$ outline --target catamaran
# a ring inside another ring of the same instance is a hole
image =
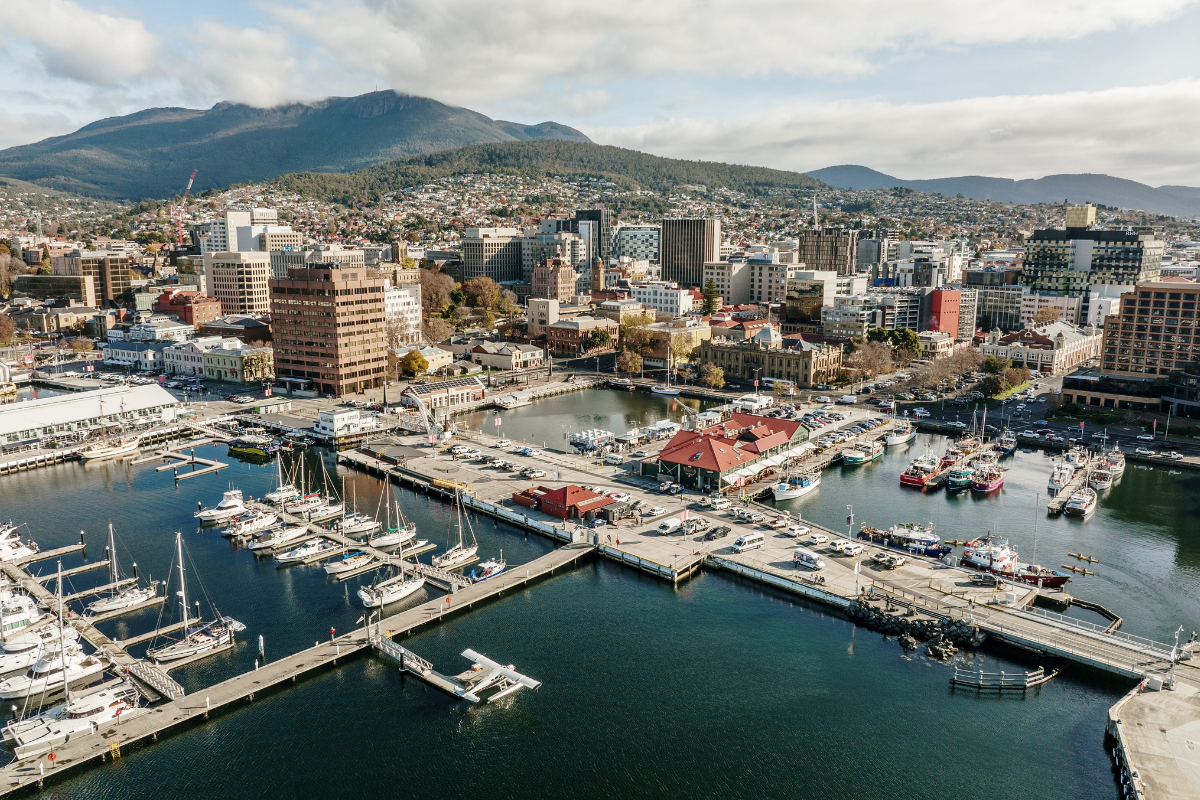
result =
[[[219,522],[244,513],[248,510],[244,504],[241,489],[230,489],[224,493],[220,502],[212,508],[204,508],[195,512],[194,517],[204,522]]]
[[[477,555],[478,545],[468,518],[468,528],[470,529],[473,542],[471,546],[465,546],[463,539],[463,519],[460,493],[455,492],[457,515],[457,543],[442,554],[432,558],[433,566],[443,569],[451,569],[469,562]]]
[[[131,585],[121,589],[117,585],[121,580],[115,545],[113,526],[109,523],[109,569],[110,583],[113,587],[108,594],[103,596],[87,605],[87,614],[92,617],[138,606],[149,601],[157,596],[157,582],[151,581],[148,586],[142,588],[137,580]]]
[[[167,640],[165,644],[148,648],[146,656],[157,664],[194,658],[232,645],[235,633],[245,631],[245,625],[231,618],[221,616],[214,606],[214,620],[205,623],[201,618],[190,620],[189,615],[181,532],[177,532],[176,545],[180,584],[179,596],[183,627],[181,639],[161,634],[155,638]]]
[[[69,695],[66,702],[38,715],[11,724],[4,728],[4,740],[11,744],[18,760],[39,756],[77,738],[96,734],[103,727],[116,722],[124,722],[147,710],[139,705],[141,697],[135,686],[125,678],[108,681],[81,694]]]

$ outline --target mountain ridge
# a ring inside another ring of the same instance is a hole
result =
[[[862,190],[902,187],[951,196],[961,194],[972,199],[1029,204],[1036,203],[1091,202],[1116,207],[1138,209],[1155,213],[1185,216],[1200,214],[1200,188],[1181,186],[1154,187],[1135,181],[1099,173],[1066,173],[1021,180],[974,175],[931,179],[905,180],[859,165],[836,165],[806,173],[838,188]]]
[[[180,192],[192,168],[198,171],[194,192],[250,181],[262,181],[295,171],[331,172],[350,171],[401,157],[446,150],[477,143],[555,139],[591,142],[582,132],[553,121],[531,124],[492,119],[482,114],[429,99],[385,90],[347,98],[333,97],[309,103],[292,103],[264,109],[223,101],[206,110],[175,107],[154,108],[92,122],[71,133],[0,151],[0,175],[93,197],[134,200],[149,197],[170,197]]]

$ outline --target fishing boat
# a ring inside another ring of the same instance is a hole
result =
[[[1063,509],[1064,514],[1083,517],[1090,516],[1096,509],[1098,502],[1097,492],[1091,488],[1087,486],[1073,493]]]
[[[324,565],[324,569],[327,574],[338,574],[352,571],[370,564],[375,559],[372,554],[364,550],[345,552],[341,557],[333,559]]]
[[[264,460],[279,453],[281,448],[278,442],[269,435],[261,434],[246,434],[227,443],[229,453],[241,457],[259,460]]]
[[[995,452],[989,450],[980,452],[975,457],[970,460],[970,465],[978,469],[984,467],[997,465],[998,457]]]
[[[809,474],[789,477],[784,481],[773,486],[772,490],[774,499],[778,501],[794,499],[801,497],[817,489],[820,484],[821,477],[819,471]]]
[[[189,619],[189,614],[181,532],[176,533],[176,547],[180,587],[178,593],[182,618],[182,636],[178,639],[159,633],[146,652],[147,657],[159,665],[170,662],[193,658],[231,646],[236,633],[245,630],[245,625],[229,617],[223,617],[211,603],[214,619],[205,623],[202,618]],[[163,640],[163,644],[155,645],[159,640]]]
[[[905,486],[924,487],[933,476],[938,475],[942,468],[941,462],[933,453],[928,453],[911,461],[909,467],[900,475],[900,483]]]
[[[279,518],[275,513],[268,511],[251,511],[233,518],[229,526],[222,530],[223,536],[233,538],[248,536],[267,529],[276,523]]]
[[[1089,460],[1088,452],[1086,448],[1080,445],[1074,445],[1064,456],[1064,461],[1077,469],[1080,467],[1086,466]]]
[[[973,479],[975,474],[975,468],[968,466],[958,466],[950,469],[947,475],[947,492],[956,492],[971,488]]]
[[[293,483],[284,481],[281,459],[281,455],[277,455],[277,479],[278,483],[277,488],[263,497],[266,502],[274,504],[283,504],[300,496],[300,493],[297,488]]]
[[[461,496],[456,490],[455,494],[457,515],[457,543],[440,555],[432,558],[433,566],[443,569],[451,569],[469,562],[476,557],[478,546],[468,518],[468,527],[471,531],[472,545],[465,546],[463,536],[463,520]]]
[[[157,597],[158,582],[152,581],[145,587],[140,586],[137,580],[132,585],[122,588],[118,587],[121,577],[115,544],[113,525],[109,523],[109,575],[112,588],[109,593],[88,604],[86,608],[86,614],[93,617],[135,607],[148,602]]]
[[[869,442],[861,442],[843,452],[843,464],[849,466],[856,466],[876,461],[883,456],[885,446],[880,440]]]
[[[1123,474],[1126,464],[1125,456],[1118,446],[1114,446],[1103,458],[1103,466],[1112,476],[1115,481],[1119,479]]]
[[[273,549],[308,534],[310,530],[304,526],[285,526],[267,531],[259,535],[247,547],[253,551]]]
[[[476,574],[476,569],[472,569],[471,576],[474,582],[481,582],[494,577],[504,571],[506,567],[506,563],[503,558],[503,553],[501,549],[500,555],[498,559],[489,559],[478,564],[478,574]]]
[[[1016,451],[1018,446],[1018,441],[1014,432],[1009,429],[1005,429],[995,443],[995,447],[998,452],[1003,455],[1010,455]]]
[[[972,491],[978,493],[990,493],[999,489],[1004,484],[1004,471],[993,465],[984,465],[976,471],[971,481]]]
[[[1011,548],[1006,540],[988,535],[967,543],[960,557],[960,566],[996,574],[1008,579],[1046,588],[1058,589],[1071,579],[1069,575],[1036,565],[1020,562],[1016,551]]]
[[[1114,480],[1113,473],[1106,468],[1099,468],[1090,472],[1088,485],[1097,492],[1109,489],[1113,486]]]
[[[857,538],[882,546],[932,558],[941,558],[951,552],[951,547],[943,542],[935,532],[933,523],[902,523],[894,525],[887,531],[864,525],[860,527]]]
[[[895,428],[886,438],[885,443],[887,447],[897,446],[910,443],[914,440],[917,434],[915,426],[907,420],[902,420],[897,423]]]
[[[309,560],[318,560],[325,555],[333,553],[341,549],[341,545],[332,541],[322,538],[317,538],[303,543],[292,549],[276,555],[275,560],[280,564],[300,563]]]
[[[66,702],[33,717],[9,724],[4,730],[4,740],[10,743],[18,760],[39,756],[81,737],[94,735],[111,724],[122,723],[146,711],[140,704],[141,696],[132,682],[126,679],[111,680],[80,694],[68,695]]]
[[[1053,469],[1048,482],[1048,490],[1052,492],[1062,491],[1070,484],[1074,477],[1075,473],[1075,469],[1071,464],[1064,462],[1059,462]]]
[[[203,522],[216,522],[225,520],[245,513],[247,509],[243,500],[243,495],[240,489],[230,489],[224,493],[220,502],[212,508],[202,508],[193,515]]]

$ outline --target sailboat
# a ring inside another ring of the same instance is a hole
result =
[[[441,555],[432,558],[433,566],[443,569],[451,569],[469,562],[476,556],[478,549],[478,544],[471,529],[471,533],[473,542],[471,546],[464,546],[463,535],[461,497],[456,490],[457,526],[458,542]]]
[[[411,545],[416,542],[416,528],[415,523],[409,521],[404,517],[397,500],[396,504],[397,522],[396,528],[390,525],[390,514],[391,508],[390,503],[387,507],[386,529],[379,534],[368,539],[368,545],[378,549],[396,546],[403,547]]]
[[[26,673],[9,678],[0,683],[0,699],[9,700],[68,689],[71,684],[88,681],[103,672],[106,664],[96,655],[85,655],[78,644],[64,636],[61,563],[59,561],[57,587],[59,636],[56,642],[43,647],[39,659]]]
[[[671,386],[670,381],[672,368],[669,364],[666,370],[666,383],[653,385],[651,391],[656,394],[668,396],[679,396],[680,390]]]
[[[295,485],[291,481],[285,482],[283,472],[281,460],[281,455],[277,453],[277,479],[278,483],[277,488],[263,497],[266,502],[274,504],[282,504],[298,497],[300,493]]]
[[[109,570],[110,582],[113,586],[110,593],[87,605],[87,615],[95,616],[138,606],[156,597],[158,583],[152,580],[147,587],[141,587],[136,580],[133,585],[120,589],[115,585],[121,580],[115,545],[113,526],[109,523]]]
[[[408,577],[405,570],[406,562],[403,556],[403,547],[399,552],[399,574],[379,582],[372,586],[364,586],[359,588],[358,595],[365,608],[377,608],[403,599],[411,595],[423,587],[425,583],[425,577],[419,574]]]
[[[179,597],[183,624],[183,636],[179,640],[165,635],[155,637],[167,640],[167,644],[147,649],[147,658],[159,664],[191,658],[232,645],[235,633],[245,630],[245,625],[231,618],[220,616],[214,607],[214,620],[206,623],[200,618],[189,620],[181,531],[176,533],[176,544],[180,583]]]
[[[116,458],[137,452],[140,444],[139,437],[135,435],[118,437],[114,439],[109,437],[106,429],[101,441],[93,443],[80,451],[80,456],[83,461],[92,461]],[[99,397],[100,413],[100,419],[104,418],[103,397]],[[124,410],[124,400],[121,404],[121,413],[123,418]]]
[[[286,526],[275,528],[259,535],[248,545],[248,549],[255,551],[275,548],[308,534],[310,530],[305,526]]]
[[[334,522],[333,528],[344,535],[349,536],[357,534],[373,532],[379,528],[380,524],[374,517],[358,511],[356,505],[356,488],[352,503],[353,510],[343,514],[342,518]],[[344,495],[344,482],[343,484],[343,497]]]

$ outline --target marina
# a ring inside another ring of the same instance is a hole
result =
[[[575,564],[582,555],[595,552],[605,561],[691,593],[692,584],[709,586],[704,573],[725,574],[737,582],[748,581],[780,595],[835,610],[867,627],[883,631],[899,624],[933,626],[946,631],[974,630],[969,636],[1004,643],[1015,652],[1030,651],[1149,683],[1165,678],[1171,669],[1170,646],[1083,629],[1069,619],[1049,617],[1033,606],[1043,594],[1053,601],[1054,592],[1020,585],[980,586],[965,572],[927,557],[908,555],[899,566],[875,557],[895,548],[874,548],[871,542],[862,556],[848,556],[828,549],[835,539],[848,533],[814,521],[810,513],[789,512],[794,523],[779,529],[767,526],[762,547],[737,554],[732,549],[733,540],[763,528],[700,505],[694,492],[677,497],[659,497],[657,483],[630,473],[627,464],[608,467],[576,454],[548,451],[532,458],[505,451],[504,458],[519,464],[541,464],[550,474],[532,482],[556,485],[573,482],[583,485],[602,484],[635,500],[674,508],[639,524],[620,523],[592,528],[511,505],[515,490],[531,483],[424,446],[423,435],[396,437],[387,450],[392,461],[377,459],[372,452],[346,451],[339,455],[347,482],[356,482],[360,501],[364,495],[361,481],[370,474],[418,491],[439,508],[442,522],[431,528],[417,521],[421,538],[445,542],[446,512],[453,514],[455,487],[467,487],[461,501],[477,532],[481,530],[481,519],[494,521],[482,527],[509,526],[563,545],[524,564],[519,560],[494,576],[475,583],[457,571],[440,571],[428,564],[410,564],[410,569],[446,595],[432,600],[427,594],[408,610],[386,611],[384,619],[361,620],[351,633],[329,637],[328,641],[276,659],[258,659],[254,669],[192,688],[186,696],[159,706],[170,725],[142,733],[136,716],[116,731],[121,746],[128,747],[181,728],[183,721],[205,719],[207,713],[253,699],[255,692],[245,690],[246,682],[258,681],[263,692],[336,665],[340,669],[360,670],[344,657],[371,647],[369,625],[381,625],[387,636],[416,635],[420,628],[484,601],[501,597],[510,589],[524,591],[523,573],[542,569],[548,555],[565,550],[582,552],[565,563]],[[281,515],[283,525],[304,527],[310,540],[321,537],[335,544],[331,557],[360,551],[371,558],[360,566],[328,577],[330,589],[386,565],[394,556],[286,512]],[[843,481],[872,480],[871,471],[890,472],[887,478],[895,487],[894,457],[883,456],[884,468],[866,466],[829,475],[809,495],[771,504],[750,504],[766,522],[773,522],[790,503],[805,509],[820,502]],[[658,522],[685,508],[692,519],[710,520],[709,527],[730,527],[727,537],[705,541],[703,534],[664,536],[653,533]],[[825,535],[827,543],[804,546],[818,555],[824,566],[819,571],[799,570],[792,564],[798,536],[788,532],[802,527],[807,535]],[[69,766],[112,757],[113,751],[78,741],[79,751],[60,751],[63,764],[48,765],[47,773],[59,776]],[[126,647],[127,667],[143,672],[147,664],[127,651],[146,641],[144,632],[105,638],[118,650]],[[454,440],[474,445],[479,451],[496,453],[498,438],[460,432]],[[268,494],[271,485],[245,485],[242,506],[255,513],[267,507],[248,498]],[[1175,662],[1176,686],[1183,686],[1195,678],[1189,661]],[[1137,763],[1139,739],[1126,736],[1127,757]],[[26,786],[45,778],[31,769],[15,781]],[[86,576],[97,564],[66,565],[74,576]],[[213,664],[233,658],[248,642],[217,654]],[[293,673],[268,671],[289,660]],[[490,562],[499,550],[480,541]],[[410,623],[418,609],[425,609],[425,623]],[[177,669],[180,675],[201,667],[206,660]],[[62,547],[68,557],[80,552],[77,544]],[[275,471],[272,465],[266,468],[247,467],[238,469],[262,469],[263,480]],[[947,503],[949,496],[924,494],[931,500]],[[549,589],[536,588],[529,596],[536,605],[540,593]],[[220,491],[210,484],[203,494],[209,498]],[[484,652],[505,652],[493,642]],[[541,668],[530,671],[544,680],[547,673]],[[197,535],[212,536],[217,532],[200,528]],[[44,574],[37,581],[26,575],[28,583],[46,583]],[[405,501],[406,512],[412,513],[414,500]],[[226,560],[244,545],[235,543]],[[97,589],[75,588],[73,595]],[[515,544],[502,544],[505,555]],[[211,566],[202,569],[208,578],[213,572]],[[431,544],[425,552],[447,544]],[[23,767],[9,765],[15,775]],[[405,557],[420,555],[405,549]],[[250,626],[250,643],[256,630]]]

